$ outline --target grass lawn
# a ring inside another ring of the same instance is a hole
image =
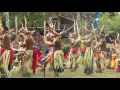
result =
[[[85,75],[83,72],[83,68],[81,65],[80,68],[75,72],[70,72],[70,70],[68,69],[64,69],[66,70],[62,73],[60,73],[59,77],[57,77],[58,78],[120,78],[120,71],[119,73],[114,71],[113,69],[107,69],[102,73],[96,73],[94,72],[93,74],[89,75]],[[13,72],[11,78],[44,78],[44,76],[44,73],[40,71],[40,68],[37,68],[36,73],[36,75],[34,76],[31,75],[30,77],[22,77],[21,73],[17,73]],[[46,77],[45,78],[52,78],[56,78],[56,77],[54,77],[54,72],[53,71],[49,71],[47,68],[46,73]],[[107,47],[111,46],[109,45],[111,44],[107,44]]]
[[[64,69],[66,70],[62,73],[60,73],[59,77],[57,77],[58,78],[120,78],[120,73],[116,72],[112,69],[107,69],[102,73],[96,73],[94,72],[93,74],[89,75],[85,75],[83,72],[83,70],[81,66],[76,72],[70,72],[70,70],[68,69]],[[37,68],[36,75],[34,76],[31,75],[30,77],[21,77],[23,76],[19,73],[12,73],[12,78],[44,78],[44,76],[44,73],[40,71],[40,68]],[[45,78],[52,78],[56,78],[56,77],[54,77],[54,72],[53,71],[49,71],[47,68],[46,73],[46,77]]]

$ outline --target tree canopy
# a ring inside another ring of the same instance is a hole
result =
[[[35,21],[35,27],[39,27],[43,26],[43,22],[46,15],[46,12],[9,12],[9,17],[10,27],[13,28],[15,27],[15,16],[19,17],[18,18],[18,26],[21,27],[21,23],[23,20],[24,16],[26,16],[27,21],[27,25],[28,27],[32,27]],[[4,26],[5,25],[6,19],[6,17],[5,12],[0,12],[0,16],[2,16],[2,20]]]

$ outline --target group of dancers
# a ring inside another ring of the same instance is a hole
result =
[[[23,76],[26,76],[26,74],[31,74],[35,75],[36,71],[36,68],[41,67],[41,72],[44,71],[44,73],[46,68],[48,65],[50,69],[54,71],[55,78],[56,77],[58,77],[60,73],[64,72],[66,68],[70,69],[71,72],[75,72],[80,66],[83,66],[84,72],[87,76],[93,73],[94,71],[98,73],[102,73],[105,69],[114,68],[116,72],[120,71],[119,67],[120,65],[120,50],[118,46],[118,42],[117,40],[113,40],[108,50],[106,46],[106,38],[105,34],[101,33],[96,34],[94,29],[92,27],[88,28],[86,26],[85,35],[86,36],[81,36],[77,33],[74,33],[70,34],[66,40],[71,46],[65,53],[61,45],[62,41],[63,37],[62,38],[64,31],[62,32],[57,31],[54,26],[47,22],[44,22],[44,32],[43,30],[44,35],[41,34],[39,30],[35,30],[31,31],[27,29],[26,18],[24,22],[26,22],[22,26],[20,30],[12,30],[8,27],[7,26],[3,27],[2,23],[2,19],[0,19],[0,69],[0,73],[2,78],[12,77],[11,76],[11,70],[15,69],[15,67],[19,66],[20,68],[19,69]]]

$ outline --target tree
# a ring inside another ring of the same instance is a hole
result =
[[[35,25],[36,27],[40,27],[43,26],[43,22],[46,15],[46,12],[9,12],[9,17],[10,21],[9,19],[10,23],[10,27],[13,28],[15,27],[15,16],[19,17],[18,18],[18,26],[21,27],[21,22],[23,21],[23,17],[26,16],[27,22],[27,26],[29,27],[33,26],[34,20],[36,22]],[[5,12],[0,12],[0,16],[2,16],[3,25],[5,25],[5,20],[6,22],[5,17]]]
[[[116,37],[116,34],[119,33],[120,33],[120,15],[119,14],[115,14],[115,17],[114,15],[111,17],[109,17],[110,13],[106,12],[107,13],[103,13],[99,20],[99,26],[98,30],[99,32],[101,28],[104,24],[105,25],[104,29],[110,34],[111,34],[112,37]]]

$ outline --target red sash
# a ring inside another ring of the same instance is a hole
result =
[[[68,60],[69,52],[71,51],[69,51],[65,54],[64,58],[67,60]]]
[[[85,53],[86,49],[87,48],[82,48],[80,52],[83,53]]]
[[[75,55],[77,52],[78,48],[72,48],[72,51]]]
[[[75,55],[77,53],[78,49],[79,48],[72,48],[72,51]],[[65,55],[64,57],[67,61],[68,59],[68,58],[70,51],[68,51]]]
[[[6,50],[10,50],[10,66],[11,68],[12,64],[14,56],[14,51],[10,48]],[[0,55],[2,55],[5,50],[6,49],[2,48],[0,50]]]
[[[48,45],[47,48],[49,49],[53,46],[50,45]]]
[[[97,51],[93,53],[94,55],[94,57],[99,57],[99,56],[101,52],[102,51]]]
[[[48,63],[50,63],[53,59],[54,61],[54,51],[51,56],[45,61]]]
[[[39,64],[44,56],[44,54],[42,54],[37,58],[37,62],[39,62]]]
[[[37,60],[36,62],[37,58],[37,55],[38,53],[36,49],[33,49],[33,60],[32,64],[33,74],[35,74],[36,70],[36,65],[37,67],[36,63],[37,65]]]

